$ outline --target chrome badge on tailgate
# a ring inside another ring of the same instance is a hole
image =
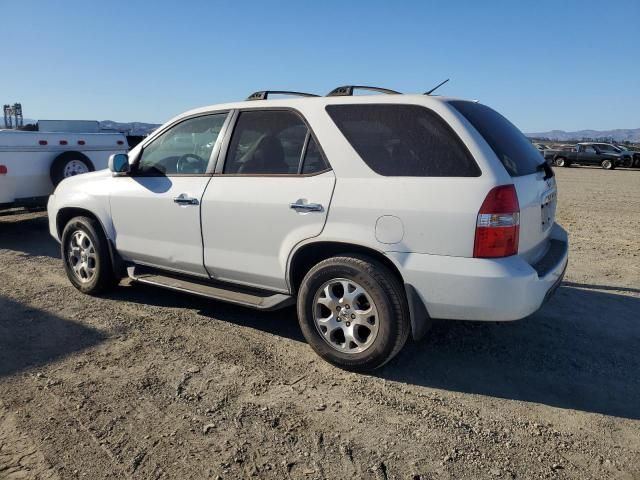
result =
[[[541,210],[541,222],[542,230],[544,231],[548,230],[552,226],[555,221],[555,217],[557,201],[557,189],[554,187],[542,193]]]

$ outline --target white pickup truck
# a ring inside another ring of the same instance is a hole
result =
[[[100,133],[85,133],[81,131],[41,131],[42,129],[55,130],[56,121],[47,121],[38,131],[0,130],[0,209],[19,207],[34,207],[46,205],[47,199],[54,189],[64,178],[106,168],[109,156],[115,153],[126,153],[128,149],[126,137],[121,133],[116,132]],[[63,121],[68,130],[73,130],[73,121]],[[85,121],[78,130],[91,130],[84,127]]]

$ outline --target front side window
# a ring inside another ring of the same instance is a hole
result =
[[[181,174],[194,175],[206,173],[214,146],[228,113],[222,113],[192,118],[175,125],[155,139],[143,149],[142,155],[136,169],[136,173],[144,175],[164,175]]]
[[[326,110],[339,129],[365,163],[376,173],[386,176],[467,177],[481,175],[479,168],[460,140],[442,118],[430,110],[417,105],[397,104],[349,104],[347,105],[328,105]]]
[[[298,174],[305,147],[310,132],[306,125],[296,113],[284,110],[267,110],[263,111],[245,111],[240,113],[230,141],[223,173],[228,174],[268,175],[275,174]]]
[[[592,146],[585,146],[583,150],[586,153],[595,154],[596,152],[595,148]]]

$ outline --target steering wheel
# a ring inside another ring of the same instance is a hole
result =
[[[200,156],[190,153],[188,153],[181,156],[177,161],[176,169],[177,173],[186,174],[198,174],[205,173],[207,166],[208,162]]]

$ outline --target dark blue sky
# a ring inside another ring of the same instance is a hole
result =
[[[20,101],[28,118],[77,118],[161,122],[189,108],[245,98],[252,91],[264,89],[290,89],[324,93],[341,84],[373,84],[409,92],[422,92],[449,76],[451,80],[439,93],[480,100],[502,112],[523,130],[640,128],[640,1],[395,1],[290,1],[119,1],[73,1],[0,0],[0,16],[3,22],[1,57],[0,103]]]

